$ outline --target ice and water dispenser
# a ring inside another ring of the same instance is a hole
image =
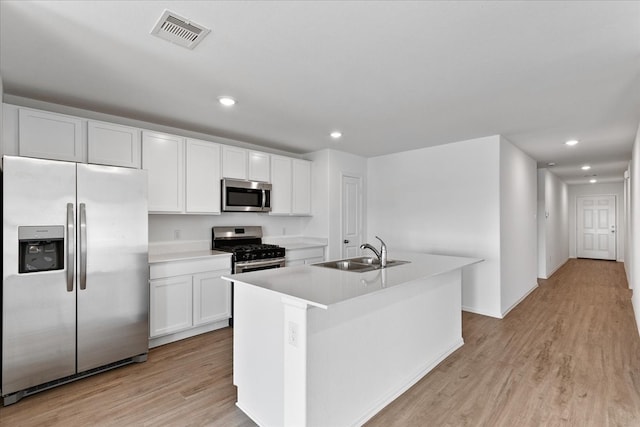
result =
[[[62,270],[64,267],[64,226],[18,226],[19,253],[19,273],[30,273],[54,270]]]

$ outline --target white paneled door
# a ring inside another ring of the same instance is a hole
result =
[[[362,187],[361,178],[352,176],[342,175],[342,182],[342,257],[346,258],[358,256],[359,246],[362,240],[362,224],[361,195]]]
[[[610,260],[616,260],[616,198],[612,195],[577,197],[577,257]]]

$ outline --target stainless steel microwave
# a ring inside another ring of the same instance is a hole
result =
[[[270,183],[254,181],[230,179],[221,179],[221,199],[222,211],[227,212],[267,212],[271,211],[271,192],[272,186]]]

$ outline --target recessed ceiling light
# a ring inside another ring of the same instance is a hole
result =
[[[551,167],[556,166],[556,163],[554,162],[549,162],[548,161],[547,166]]]
[[[573,146],[579,143],[579,141],[577,140],[568,140],[570,141],[566,141],[565,144],[569,146]]]
[[[342,137],[342,133],[339,131],[334,131],[330,133],[331,138],[336,139],[338,139]]]
[[[580,168],[583,170],[587,170],[591,169],[591,166],[589,165],[585,165]]]
[[[236,100],[233,98],[229,96],[219,96],[218,99],[219,103],[225,106],[232,106],[236,104]]]
[[[595,179],[590,179],[589,182],[592,183],[597,183],[597,180]]]

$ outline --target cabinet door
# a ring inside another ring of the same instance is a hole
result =
[[[288,215],[291,213],[292,199],[292,159],[286,157],[273,155],[271,158],[271,180],[272,188],[271,197],[272,211],[269,213],[276,215]]]
[[[150,212],[169,212],[178,213],[183,211],[184,203],[184,182],[183,139],[176,136],[144,131],[142,145],[142,168],[148,171],[148,207]]]
[[[19,156],[34,157],[47,159],[84,162],[84,147],[85,143],[82,130],[82,120],[75,117],[35,110],[20,108],[19,113]]]
[[[220,181],[221,177],[220,162],[220,145],[211,142],[186,139],[186,190],[185,211],[188,213],[220,213]]]
[[[150,280],[150,336],[151,338],[184,330],[192,326],[193,313],[192,308],[192,275],[186,275],[169,278]]]
[[[231,298],[230,283],[220,278],[221,274],[229,274],[228,270],[217,271],[195,274],[193,277],[193,325],[195,326],[227,319],[231,318]]]
[[[311,215],[311,162],[297,159],[293,159],[292,164],[292,214],[297,215]]]
[[[270,154],[254,151],[249,151],[249,180],[268,182],[270,181]]]
[[[88,153],[88,163],[117,166],[135,168],[140,168],[140,153],[141,149],[140,132],[138,129],[130,127],[101,122],[89,121],[87,125],[88,127],[88,137],[87,141]]]
[[[247,162],[247,150],[241,148],[223,145],[222,148],[222,163],[223,177],[227,178],[242,179],[248,179]]]

